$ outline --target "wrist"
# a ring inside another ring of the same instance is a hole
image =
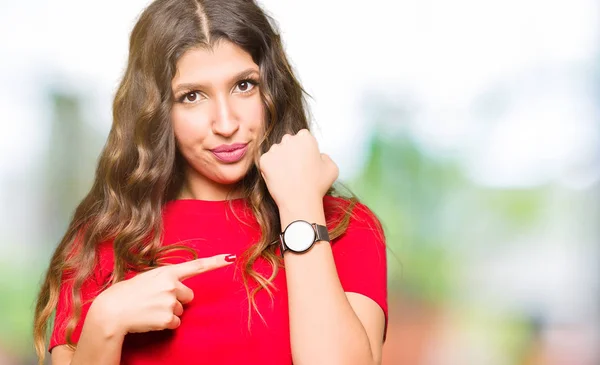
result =
[[[298,195],[285,199],[280,200],[276,202],[277,206],[280,211],[290,211],[302,209],[308,209],[312,207],[319,206],[323,206],[323,197],[313,194],[305,194],[299,193]]]
[[[283,206],[279,208],[281,228],[283,230],[292,222],[298,220],[303,220],[311,223],[315,223],[325,225],[325,220],[324,209],[322,200],[307,200],[303,202]]]
[[[123,325],[123,321],[119,320],[119,319],[115,312],[108,303],[104,303],[103,299],[99,296],[92,303],[86,317],[86,322],[90,322],[101,334],[105,339],[109,339],[123,337],[129,332]]]

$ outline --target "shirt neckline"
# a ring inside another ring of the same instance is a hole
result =
[[[229,202],[231,202],[231,207],[234,209],[249,207],[246,198],[239,198],[223,200],[204,200],[198,199],[186,198],[184,199],[175,199],[168,201],[165,205],[165,209],[170,211],[174,210],[179,211],[200,213],[201,212],[207,213],[208,212],[221,212],[227,210],[229,207]]]

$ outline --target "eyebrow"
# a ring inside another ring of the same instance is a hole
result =
[[[173,94],[177,95],[179,93],[183,91],[202,89],[206,87],[200,83],[183,83],[176,86],[174,90]],[[254,68],[249,68],[234,75],[230,80],[231,81],[235,80],[235,81],[247,78],[251,75],[256,73],[257,74],[260,72]]]

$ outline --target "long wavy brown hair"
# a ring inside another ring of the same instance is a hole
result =
[[[45,356],[49,321],[57,305],[61,282],[66,272],[73,281],[71,296],[74,306],[66,331],[67,343],[73,348],[71,336],[82,313],[81,287],[97,265],[97,248],[100,242],[112,239],[115,258],[112,279],[106,286],[123,280],[127,270],[143,271],[160,265],[162,224],[161,213],[165,203],[177,197],[183,184],[185,161],[178,151],[170,119],[173,96],[171,86],[178,59],[188,50],[195,47],[211,47],[220,40],[228,40],[248,52],[260,69],[260,91],[265,110],[264,135],[254,157],[254,164],[235,188],[248,200],[263,235],[243,256],[244,283],[255,309],[254,296],[257,290],[268,289],[282,262],[275,253],[275,242],[281,230],[277,207],[270,195],[258,169],[258,158],[287,133],[295,133],[309,127],[305,93],[294,74],[285,54],[275,23],[253,0],[156,0],[144,10],[131,33],[127,67],[113,102],[113,123],[105,146],[100,156],[92,188],[78,206],[64,236],[53,254],[37,300],[34,323],[34,342],[41,365]],[[327,194],[345,197],[326,209],[326,217],[337,217],[334,222],[327,219],[331,238],[335,239],[345,232],[358,199],[348,190],[343,195],[338,188],[332,187]],[[252,268],[259,256],[265,258],[273,267],[273,275],[264,278]],[[249,279],[257,284],[250,290]]]

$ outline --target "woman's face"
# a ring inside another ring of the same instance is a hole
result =
[[[217,42],[213,49],[198,48],[189,50],[182,55],[177,63],[177,71],[171,85],[174,98],[171,119],[179,150],[187,162],[185,190],[187,195],[195,199],[214,200],[223,200],[233,184],[244,178],[253,162],[253,155],[262,132],[264,120],[264,111],[258,85],[259,77],[259,67],[243,49],[227,40]]]

